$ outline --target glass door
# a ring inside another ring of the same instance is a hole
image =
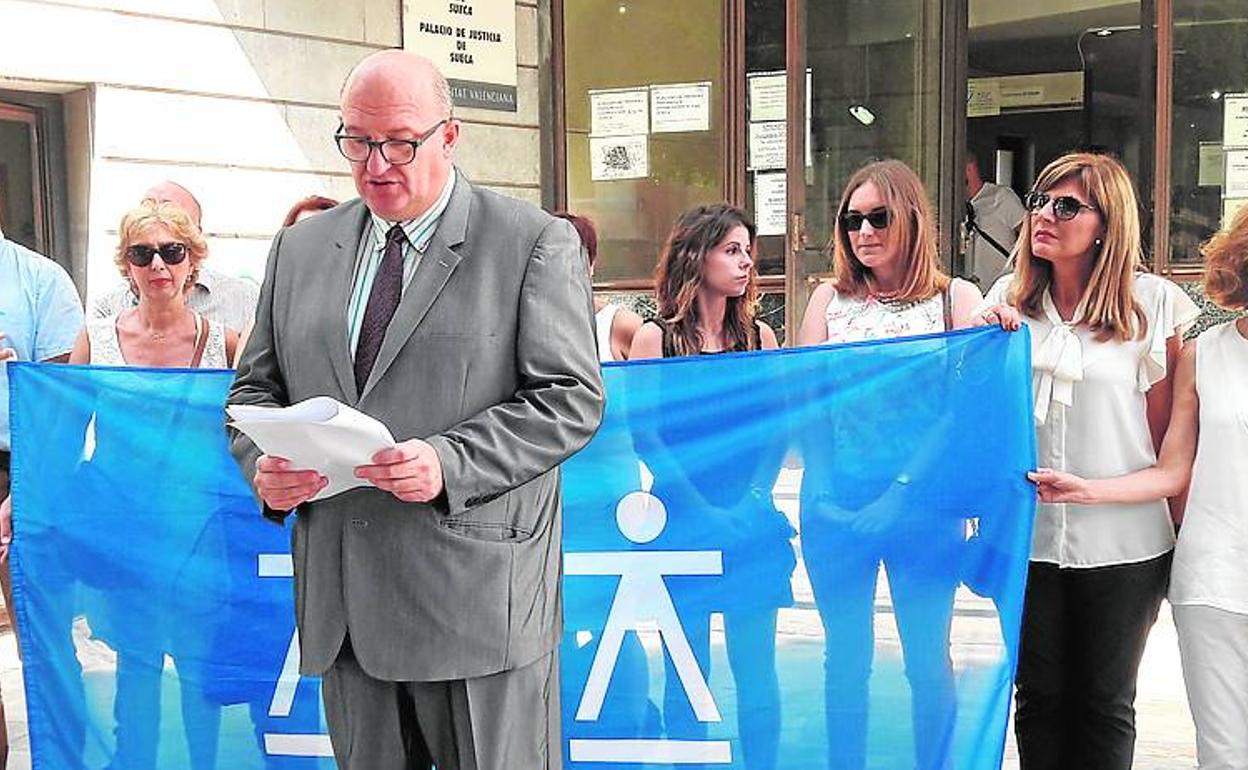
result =
[[[785,200],[786,260],[786,327],[792,331],[799,325],[808,297],[819,281],[831,275],[829,244],[844,183],[857,168],[873,159],[895,158],[910,164],[924,181],[935,204],[939,183],[953,183],[940,173],[941,125],[940,65],[941,0],[840,0],[836,2],[787,1],[787,8]]]

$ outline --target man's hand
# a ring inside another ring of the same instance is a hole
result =
[[[358,466],[355,470],[357,477],[365,479],[380,489],[389,492],[400,500],[407,502],[427,502],[437,497],[443,490],[444,483],[440,461],[432,446],[421,439],[414,439],[397,444],[394,448],[380,450],[372,458],[374,464]]]
[[[316,471],[304,469],[295,469],[286,458],[263,455],[257,460],[254,484],[260,496],[269,507],[279,511],[288,511],[307,501],[328,484],[328,479]]]

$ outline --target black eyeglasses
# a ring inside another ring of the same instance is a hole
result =
[[[861,230],[864,221],[869,223],[874,230],[882,230],[889,226],[891,219],[889,211],[883,208],[877,208],[865,214],[851,211],[842,215],[841,220],[846,230],[856,232]]]
[[[1033,190],[1027,193],[1023,201],[1026,208],[1033,213],[1039,213],[1051,200],[1053,204],[1053,213],[1055,218],[1062,221],[1068,221],[1074,219],[1082,209],[1097,211],[1095,206],[1089,205],[1072,196],[1060,196],[1053,198],[1046,193]]]
[[[142,244],[134,244],[127,247],[125,251],[126,259],[133,265],[137,267],[148,267],[158,253],[162,261],[165,265],[176,265],[182,262],[187,258],[189,251],[185,244],[178,242],[161,243],[155,247]]]
[[[366,164],[374,149],[378,150],[385,161],[391,165],[406,165],[414,160],[417,149],[434,135],[440,127],[449,122],[451,117],[439,121],[427,131],[414,140],[392,139],[372,140],[365,137],[343,134],[344,127],[341,122],[334,138],[337,146],[341,154],[351,162]]]

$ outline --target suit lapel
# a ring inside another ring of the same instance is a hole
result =
[[[366,396],[383,376],[443,290],[462,257],[455,249],[464,242],[473,189],[465,178],[456,171],[456,182],[446,209],[441,216],[436,230],[419,262],[392,320],[388,326],[377,358],[360,398]]]
[[[344,214],[342,223],[334,233],[327,283],[329,298],[328,310],[338,320],[327,325],[328,337],[325,343],[338,384],[349,403],[358,403],[359,399],[354,378],[352,356],[349,346],[347,323],[347,310],[360,243],[365,232],[368,220],[368,210],[360,201],[350,211]]]

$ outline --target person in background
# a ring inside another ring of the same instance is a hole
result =
[[[259,290],[254,282],[226,275],[202,266],[196,275],[194,284],[186,298],[186,304],[193,311],[235,332],[240,332],[253,322]],[[159,203],[169,203],[183,210],[190,218],[202,239],[202,211],[199,201],[184,187],[174,181],[163,181],[148,189],[141,200]],[[99,319],[115,316],[125,309],[136,307],[139,300],[130,286],[123,285],[114,291],[101,297],[94,305],[90,313],[90,318]]]
[[[1149,504],[1159,499],[1181,496],[1190,483],[1185,506],[1177,505],[1181,521],[1170,577],[1169,600],[1172,605],[1188,699],[1196,729],[1199,770],[1233,770],[1248,767],[1248,473],[1244,464],[1248,454],[1248,324],[1247,316],[1210,328],[1184,346],[1175,375],[1174,406],[1156,464],[1125,475],[1085,479],[1070,472],[1043,468],[1030,475],[1044,502],[1082,505]],[[1206,295],[1225,309],[1242,312],[1248,310],[1248,209],[1240,209],[1231,224],[1204,246]]]
[[[977,157],[972,151],[966,154],[965,177],[967,199],[964,226],[966,242],[966,271],[974,282],[982,287],[991,287],[1000,276],[1009,271],[1010,261],[1022,220],[1026,212],[1021,202],[1012,189],[983,179]]]
[[[712,595],[689,586],[672,586],[673,601],[683,617],[694,619],[685,626],[689,642],[704,673],[710,670],[710,614],[731,603],[732,609],[723,611],[725,647],[737,692],[738,727],[745,767],[755,770],[776,768],[780,727],[780,696],[775,664],[777,609],[793,603],[789,579],[796,561],[790,541],[795,531],[770,499],[783,454],[752,443],[702,465],[674,455],[668,448],[689,430],[679,409],[664,414],[655,433],[635,436],[639,453],[654,475],[653,494],[665,502],[671,519],[655,546],[675,550],[703,547],[707,541],[722,544],[725,575]],[[756,228],[741,209],[727,204],[696,207],[683,213],[669,235],[655,272],[658,316],[642,325],[633,340],[630,359],[665,358],[775,349],[779,346],[773,330],[756,317],[758,305],[757,275],[753,263]],[[690,737],[705,733],[706,723],[696,722],[671,662],[665,657],[664,723],[668,736]],[[734,470],[729,477],[721,472],[726,466]]]
[[[595,296],[594,301],[596,334],[600,362],[628,360],[633,338],[642,323],[642,318],[633,311]],[[565,212],[556,212],[555,216],[569,221],[576,230],[581,241],[583,251],[588,261],[591,279],[594,273],[598,252],[598,240],[595,225],[588,218]]]
[[[885,564],[912,697],[916,766],[942,768],[951,745],[957,698],[949,649],[954,594],[959,579],[947,565],[963,540],[963,520],[937,514],[916,498],[910,484],[927,461],[923,437],[943,416],[924,412],[900,399],[898,407],[874,411],[869,426],[851,416],[835,419],[803,438],[802,452],[807,466],[821,471],[806,474],[801,493],[801,527],[806,565],[825,632],[825,701],[830,768],[862,770],[866,765],[870,678],[874,653],[874,603],[880,563]],[[935,218],[921,181],[909,167],[894,159],[866,164],[849,179],[839,206],[831,245],[835,277],[815,289],[799,331],[798,345],[857,342],[927,334],[969,327],[982,294],[971,282],[947,277],[939,267]],[[910,544],[921,533],[923,548]],[[879,443],[878,435],[890,435],[890,442]]]
[[[1184,329],[1198,316],[1198,309],[1176,284],[1142,271],[1139,207],[1132,182],[1121,162],[1108,155],[1073,153],[1056,159],[1043,169],[1025,201],[1028,211],[1018,243],[1015,271],[997,281],[984,302],[990,314],[1017,311],[1030,329],[1039,465],[1083,476],[1116,476],[1153,466],[1171,415],[1174,373]],[[1026,592],[1017,680],[1015,725],[1022,770],[1081,768],[1128,770],[1133,761],[1136,679],[1145,644],[1167,587],[1175,532],[1163,493],[1131,503],[1084,505],[1043,502],[1038,506]]]
[[[72,281],[64,269],[54,261],[4,237],[0,231],[0,586],[11,625],[16,629],[8,556],[11,534],[12,505],[9,496],[9,477],[10,457],[8,361],[66,362],[83,322],[82,305]],[[8,741],[4,718],[3,700],[0,698],[0,770],[7,765]],[[66,654],[72,655],[72,644]]]
[[[288,227],[303,219],[316,213],[334,208],[339,202],[330,198],[318,195],[309,195],[294,204],[283,219],[282,227]]]

